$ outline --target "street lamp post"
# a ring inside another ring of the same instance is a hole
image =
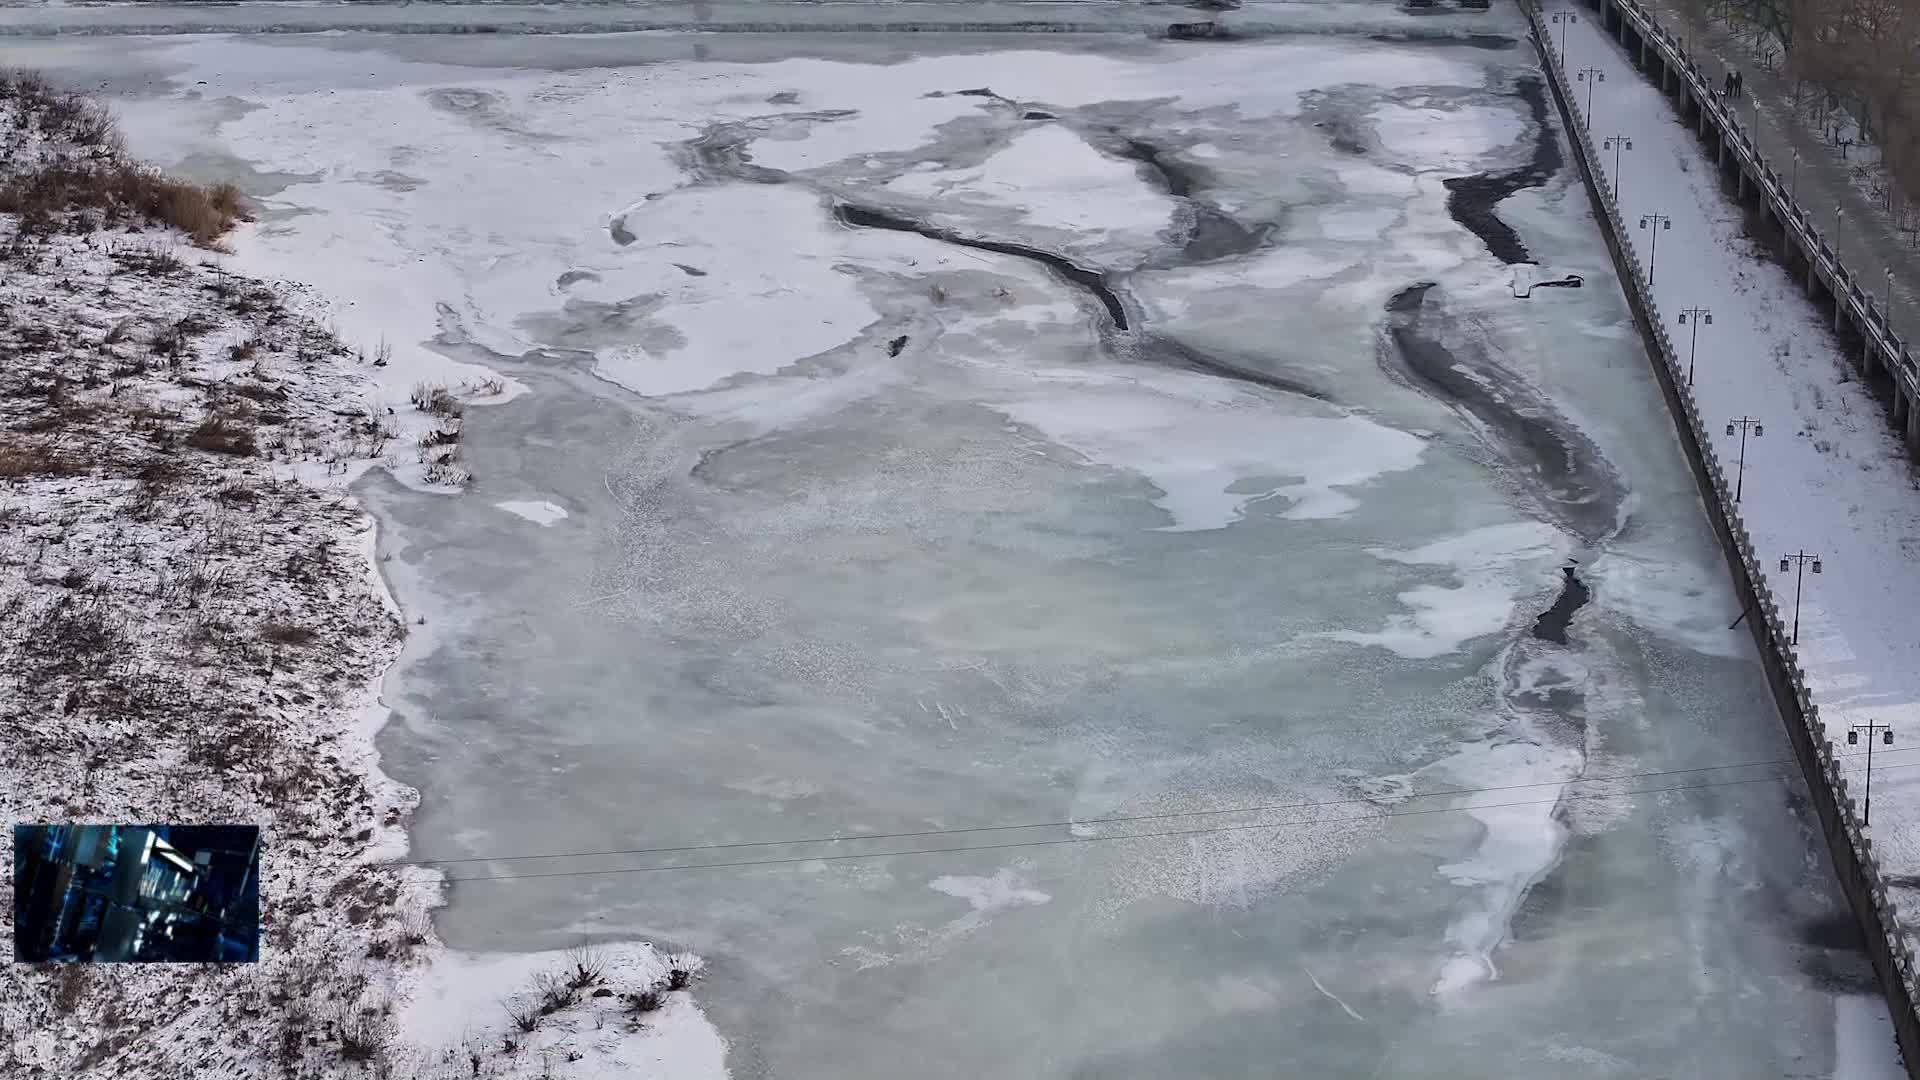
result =
[[[1590,127],[1592,111],[1591,99],[1594,82],[1604,81],[1604,71],[1595,67],[1589,67],[1580,70],[1577,74],[1577,79],[1587,83],[1586,107],[1586,117]]]
[[[1566,55],[1565,39],[1566,35],[1566,27],[1570,24],[1577,22],[1577,16],[1574,12],[1568,11],[1566,12],[1555,12],[1549,16],[1549,22],[1560,26],[1560,56],[1564,59]]]
[[[1754,438],[1762,437],[1764,433],[1763,425],[1758,419],[1748,416],[1742,416],[1729,421],[1726,426],[1726,435],[1733,436],[1737,427],[1741,440],[1737,466],[1735,499],[1736,503],[1740,501],[1743,487],[1745,452],[1749,430]]]
[[[1712,314],[1710,310],[1702,307],[1688,307],[1679,313],[1678,322],[1683,325],[1688,325],[1691,319],[1691,330],[1689,361],[1687,384],[1691,387],[1694,382],[1695,358],[1697,351],[1697,335],[1699,327],[1702,323],[1712,325]]]
[[[1648,277],[1648,285],[1652,286],[1654,279],[1654,261],[1657,256],[1657,239],[1660,231],[1671,230],[1671,216],[1658,213],[1650,213],[1641,215],[1638,228],[1648,229],[1651,222],[1654,234],[1649,254]]]
[[[1603,149],[1612,149],[1615,154],[1615,169],[1612,175],[1614,193],[1617,199],[1620,187],[1620,175],[1621,153],[1622,149],[1632,150],[1632,143],[1629,137],[1617,133],[1603,139],[1602,145]]]
[[[1847,734],[1848,745],[1857,745],[1861,734],[1865,733],[1867,737],[1867,759],[1865,789],[1862,818],[1862,826],[1870,826],[1871,798],[1872,756],[1876,733],[1880,734],[1883,745],[1893,745],[1893,734],[1890,725],[1871,722],[1851,725]]]
[[[1883,325],[1891,338],[1893,332],[1891,321],[1892,310],[1891,306],[1893,282],[1893,268],[1889,266],[1885,270],[1885,290],[1886,294],[1885,305],[1883,309]]]
[[[1822,571],[1822,559],[1816,554],[1807,553],[1803,550],[1781,557],[1780,564],[1781,573],[1786,573],[1790,567],[1796,568],[1796,582],[1794,612],[1792,628],[1792,643],[1796,645],[1800,618],[1800,605],[1802,586],[1806,570],[1810,563],[1813,574],[1819,575]]]
[[[1792,148],[1792,159],[1793,163],[1790,184],[1790,195],[1797,200],[1797,180],[1798,168],[1800,160],[1800,154],[1796,146]]]

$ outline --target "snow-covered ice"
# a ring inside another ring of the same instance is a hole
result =
[[[357,488],[385,523],[381,558],[402,604],[428,620],[394,677],[386,760],[423,792],[415,849],[426,857],[728,845],[724,851],[542,861],[561,876],[457,885],[436,926],[470,953],[551,952],[579,937],[671,941],[711,960],[698,999],[736,1076],[894,1077],[906,1052],[924,1076],[1236,1074],[1280,1061],[1302,1076],[1823,1070],[1835,1060],[1835,987],[1859,988],[1861,961],[1817,936],[1838,895],[1805,874],[1816,843],[1774,786],[1607,792],[1592,811],[1567,792],[1592,768],[1614,775],[1784,756],[1751,650],[1723,648],[1656,594],[1684,581],[1708,608],[1732,603],[1687,476],[1580,190],[1564,171],[1500,207],[1540,263],[1592,286],[1513,298],[1513,272],[1450,214],[1446,177],[1523,165],[1535,132],[1513,80],[1536,74],[1526,51],[1323,35],[1205,46],[1122,41],[988,52],[934,41],[872,61],[719,56],[606,66],[618,41],[493,42],[186,39],[146,43],[173,88],[134,107],[175,127],[153,151],[243,163],[273,211],[236,254],[335,294],[342,333],[393,354],[382,393],[503,378],[501,404],[467,414],[471,497],[429,497],[372,477]],[[1397,365],[1384,305],[1424,281],[1458,363],[1490,387],[1567,405],[1505,421],[1568,437],[1629,527],[1576,536],[1543,491],[1556,459]],[[1560,646],[1529,635],[1576,550],[1595,590]],[[835,218],[845,204],[875,205],[964,239],[1023,245],[1085,270]],[[597,528],[533,528],[497,504],[529,491]],[[1703,876],[1685,837],[1735,853]],[[1035,158],[1073,165],[1071,187],[1036,176]],[[1475,23],[1520,34],[1517,12]],[[1720,975],[1676,979],[1707,955]],[[927,833],[895,842],[810,837]]]
[[[568,517],[566,510],[553,502],[545,500],[511,500],[495,503],[499,508],[538,525],[547,526]]]

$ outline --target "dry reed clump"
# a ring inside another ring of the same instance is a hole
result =
[[[212,248],[237,222],[251,218],[240,190],[230,182],[201,186],[128,161],[117,125],[106,107],[88,95],[57,90],[37,73],[0,71],[0,107],[9,104],[21,114],[27,129],[37,129],[56,152],[9,175],[0,167],[0,212],[20,215],[23,235],[57,232],[66,216],[79,211],[99,215],[108,226],[120,223],[159,223],[181,229],[200,247]]]
[[[51,232],[58,228],[61,216],[75,211],[98,211],[109,225],[121,220],[155,222],[179,228],[201,247],[211,247],[239,221],[249,219],[240,191],[230,183],[204,186],[168,177],[157,170],[122,160],[91,162],[55,160],[0,185],[0,212],[19,214],[23,232]]]

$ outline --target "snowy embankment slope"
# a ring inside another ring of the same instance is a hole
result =
[[[459,405],[450,398],[406,421],[442,436],[398,454],[401,417],[370,405],[367,357],[351,354],[312,315],[312,298],[227,273],[174,230],[145,226],[126,212],[0,213],[0,800],[7,821],[250,823],[263,829],[261,962],[248,965],[7,966],[0,984],[0,1076],[77,1078],[332,1076],[362,1073],[365,1062],[421,1076],[459,1059],[459,1075],[530,1076],[564,1058],[572,1076],[719,1076],[723,1045],[684,994],[663,993],[645,1016],[627,991],[645,991],[698,961],[664,959],[644,943],[604,947],[595,963],[605,969],[516,1039],[526,1052],[502,1049],[511,1007],[541,1013],[539,978],[561,962],[537,953],[504,963],[449,953],[432,940],[425,914],[438,900],[438,877],[418,867],[380,865],[406,852],[405,820],[415,794],[382,776],[372,740],[385,715],[377,684],[402,635],[371,560],[373,525],[343,486],[377,461],[418,480],[451,453]],[[81,169],[118,163],[111,138],[73,146],[68,124],[48,117],[74,103],[31,82],[0,77],[0,199],[13,206],[50,161]],[[448,1017],[446,984],[462,988]]]
[[[1848,751],[1840,756],[1854,794],[1862,794],[1867,780],[1864,748],[1846,748],[1847,731],[1867,722],[1891,727],[1894,743],[1876,747],[1872,788],[1874,848],[1899,903],[1911,910],[1920,897],[1920,758],[1920,643],[1912,613],[1919,609],[1920,497],[1904,448],[1823,319],[1766,249],[1746,234],[1740,209],[1722,193],[1716,168],[1665,97],[1638,72],[1618,45],[1584,19],[1568,28],[1564,63],[1572,70],[1595,68],[1605,76],[1593,85],[1591,130],[1595,139],[1629,139],[1616,160],[1608,147],[1595,163],[1617,194],[1633,254],[1650,278],[1658,313],[1671,320],[1688,307],[1710,309],[1713,322],[1668,327],[1683,354],[1697,348],[1693,389],[1728,471],[1740,471],[1739,429],[1727,437],[1723,424],[1748,416],[1764,424],[1765,435],[1747,440],[1739,509],[1776,596],[1790,609],[1799,591],[1798,655],[1828,740]],[[1822,573],[1801,578],[1795,563],[1782,570],[1781,557],[1802,551],[1820,557]],[[1572,102],[1577,112],[1587,109],[1584,86]]]

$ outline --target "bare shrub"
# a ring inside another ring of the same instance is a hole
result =
[[[258,635],[264,640],[277,644],[293,646],[303,646],[311,643],[317,636],[316,632],[309,627],[279,623],[267,623],[262,626]]]
[[[567,959],[572,969],[567,979],[569,987],[581,989],[595,985],[602,980],[605,967],[605,958],[602,951],[585,942],[567,952]]]
[[[87,993],[91,980],[89,967],[79,964],[63,964],[58,967],[54,980],[53,1006],[60,1015],[70,1015],[77,1009]]]
[[[535,977],[534,988],[538,998],[538,1011],[543,1015],[549,1015],[571,1006],[577,1002],[579,997],[577,989],[568,978],[557,972],[544,972]]]
[[[442,417],[457,418],[461,416],[463,411],[458,401],[444,385],[423,383],[415,383],[410,396],[410,400],[418,410]]]
[[[659,1010],[666,1002],[665,994],[658,989],[649,989],[627,995],[625,999],[634,1013],[644,1014]]]
[[[664,958],[668,968],[666,985],[669,990],[678,991],[687,989],[703,970],[704,962],[695,954],[684,952],[670,954]]]
[[[189,446],[206,451],[236,456],[252,456],[258,452],[253,430],[241,426],[233,419],[216,414],[207,417],[187,436],[186,441]]]
[[[340,1050],[342,1057],[350,1061],[365,1062],[373,1060],[378,1054],[384,1042],[384,1035],[376,1019],[364,1013],[358,1013],[353,1016],[342,1020],[339,1026]]]
[[[546,1014],[542,1013],[537,1005],[513,1000],[503,1000],[501,1003],[514,1027],[524,1033],[531,1033],[537,1029]],[[508,1040],[508,1051],[512,1049],[511,1040]]]

